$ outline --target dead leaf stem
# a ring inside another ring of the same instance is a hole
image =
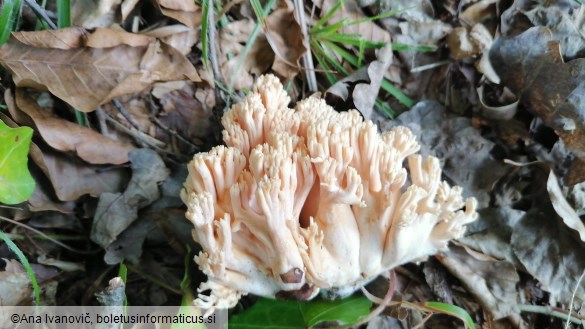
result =
[[[300,26],[304,42],[307,46],[307,51],[303,55],[303,64],[307,81],[308,87],[310,92],[316,92],[318,88],[316,79],[314,63],[313,62],[311,49],[310,45],[309,34],[308,34],[304,8],[304,0],[294,0],[295,12],[298,18],[298,22]]]

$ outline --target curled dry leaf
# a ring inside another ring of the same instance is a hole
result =
[[[16,102],[17,108],[13,108],[14,104],[9,100],[13,97],[9,93],[5,93],[5,97],[8,96],[7,102],[10,112],[17,114],[12,117],[19,119],[19,123],[34,126],[45,142],[50,146],[59,151],[74,153],[82,159],[93,164],[120,164],[128,162],[128,152],[134,149],[132,145],[114,140],[103,135],[93,130],[62,119],[51,113],[43,109],[33,100],[27,95],[23,89],[18,88],[16,92]],[[15,113],[18,109],[27,115],[24,115]]]
[[[271,13],[265,20],[266,24],[266,37],[275,54],[272,69],[284,78],[287,79],[294,77],[299,71],[298,63],[308,48],[303,39],[303,34],[300,26],[294,14],[294,8],[290,1],[285,1],[283,7],[279,8]]]
[[[221,71],[227,82],[233,84],[233,88],[237,89],[248,88],[254,83],[254,76],[258,76],[270,68],[274,60],[274,53],[270,50],[270,46],[263,34],[258,36],[256,40],[242,62],[240,68],[240,59],[246,43],[255,25],[254,21],[249,19],[245,19],[237,21],[231,22],[219,31],[219,49],[221,53],[220,62]]]
[[[493,314],[496,320],[511,315],[518,315],[519,311],[518,307],[516,285],[519,281],[519,276],[513,264],[506,261],[497,260],[480,253],[474,251],[460,246],[452,246],[445,256],[441,255],[437,257],[445,267],[461,281],[468,291],[488,310]]]
[[[370,119],[373,113],[373,108],[379,92],[380,86],[388,69],[392,62],[393,56],[391,45],[387,45],[378,51],[377,60],[373,61],[366,67],[360,69],[336,83],[327,90],[327,93],[338,97],[345,101],[353,100],[353,104],[349,107],[356,108],[365,118]],[[349,97],[349,90],[352,84],[356,84],[354,85],[351,97]]]
[[[484,93],[484,91],[486,88],[486,83],[481,83],[479,87],[476,90],[478,94],[480,103],[482,108],[482,113],[486,118],[496,120],[511,120],[516,114],[519,102],[519,99],[513,95],[505,86],[502,95],[501,100],[505,102],[504,104],[500,105],[493,105],[488,102]],[[488,88],[490,87],[488,84]]]
[[[91,239],[100,245],[105,248],[115,241],[118,235],[128,227],[138,216],[138,210],[148,205],[160,197],[158,183],[166,179],[169,173],[160,156],[154,151],[147,149],[138,149],[130,153],[130,159],[133,173],[131,180],[124,193],[103,193],[100,197],[92,227],[91,234]]]
[[[184,55],[190,54],[192,48],[199,39],[199,34],[193,29],[181,24],[177,24],[175,25],[166,26],[150,31],[146,32],[145,35],[157,38],[169,45],[178,50]]]
[[[28,275],[24,270],[22,266],[18,261],[14,260],[3,259],[6,264],[5,270],[0,272],[0,305],[18,305],[32,296],[32,290],[30,286],[30,281]],[[4,324],[0,320],[0,325]],[[2,319],[1,315],[0,319]]]
[[[121,0],[102,0],[96,1],[72,0],[71,7],[72,25],[79,26],[89,29],[100,27],[108,27],[115,23],[121,23],[123,19],[121,15],[120,8]]]
[[[200,26],[202,18],[202,13],[200,7],[196,5],[194,1],[190,0],[156,0],[162,13],[166,16],[174,19],[184,24],[192,29],[198,28]]]
[[[585,242],[585,226],[571,205],[566,200],[562,192],[557,178],[551,169],[547,183],[547,190],[553,206],[556,212],[566,225],[570,228],[578,232],[581,240]]]
[[[17,86],[44,87],[75,108],[86,112],[93,111],[98,106],[116,97],[145,89],[155,82],[162,81],[189,79],[195,81],[200,81],[197,71],[184,55],[172,47],[154,38],[110,29],[97,29],[92,32],[75,27],[57,31],[19,32],[13,34],[11,40],[0,49],[0,63],[10,71]]]
[[[585,106],[585,86],[582,82],[585,75],[585,60],[580,58],[564,63],[560,50],[560,41],[553,38],[553,34],[548,28],[534,27],[513,38],[499,38],[494,44],[490,52],[490,58],[502,80],[511,90],[520,96],[521,100],[527,109],[542,119],[546,125],[554,129],[564,143],[576,156],[570,165],[565,180],[570,186],[585,180]]]
[[[357,24],[353,24],[344,26],[340,29],[340,32],[346,34],[351,34],[360,35],[365,40],[376,42],[390,42],[391,40],[390,35],[388,31],[380,27],[373,22],[369,21],[361,21],[362,20],[367,17],[358,6],[358,4],[354,1],[346,1],[342,7],[333,14],[329,20],[329,24],[333,24],[342,20],[348,20],[352,22],[361,22]],[[327,13],[332,7],[336,5],[337,1],[329,0],[324,0],[321,12]]]
[[[33,212],[49,210],[65,213],[72,213],[75,207],[75,204],[71,202],[57,202],[54,194],[41,178],[42,174],[35,170],[32,170],[31,173],[35,182],[35,188],[31,196],[27,201],[28,209]],[[5,114],[0,112],[0,120],[8,125],[8,126],[13,128],[18,127],[18,124]],[[5,96],[5,101],[8,105],[9,108],[14,108],[14,99],[10,96],[9,98]],[[8,89],[5,94],[11,95],[11,93]]]
[[[127,183],[125,170],[118,168],[105,168],[101,166],[84,164],[79,160],[49,149],[41,151],[39,147],[33,143],[30,149],[30,155],[35,164],[39,167],[52,183],[55,193],[59,200],[64,201],[73,201],[86,194],[96,197],[105,192],[115,192],[120,190]]]

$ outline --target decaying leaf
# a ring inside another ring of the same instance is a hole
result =
[[[337,96],[346,102],[353,101],[351,108],[356,108],[366,119],[370,119],[372,115],[374,105],[378,95],[381,84],[385,74],[392,62],[393,57],[391,45],[387,45],[378,51],[377,60],[373,61],[367,66],[356,71],[345,78],[340,80],[328,89],[327,93]],[[349,93],[352,87],[354,87],[350,98]]]
[[[585,226],[571,205],[567,201],[561,191],[558,180],[551,169],[547,183],[547,190],[553,206],[556,212],[559,216],[568,227],[578,232],[581,240],[585,243]]]
[[[554,39],[552,32],[548,29],[543,27],[534,27],[513,38],[500,38],[494,44],[490,52],[490,58],[502,80],[512,91],[519,95],[525,107],[543,120],[545,124],[554,129],[568,148],[574,152],[576,156],[572,163],[585,164],[583,153],[585,149],[585,84],[583,80],[585,73],[585,59],[576,59],[564,64],[560,49],[560,41]],[[585,180],[585,165],[571,165],[565,179],[570,186]]]
[[[495,159],[491,153],[495,144],[483,137],[478,129],[472,126],[470,119],[459,117],[451,117],[439,103],[432,101],[422,101],[392,121],[382,123],[383,130],[399,125],[404,125],[411,129],[415,135],[420,136],[421,144],[421,155],[435,155],[443,161],[443,174],[477,198],[479,209],[489,206],[491,198],[489,192],[492,186],[506,170],[504,165]]]
[[[334,12],[329,20],[329,24],[333,24],[342,20],[347,20],[353,22],[359,22],[358,24],[354,24],[343,26],[340,30],[341,33],[348,34],[353,34],[361,36],[363,39],[375,42],[390,42],[391,40],[389,32],[370,21],[361,21],[366,16],[358,6],[355,1],[346,1],[340,9]],[[328,12],[331,8],[337,4],[337,1],[331,0],[324,0],[322,7],[322,12],[324,13]]]
[[[150,31],[146,32],[145,35],[151,36],[161,40],[165,43],[180,51],[184,56],[190,53],[195,43],[199,41],[199,33],[195,30],[184,25],[177,24],[175,25],[166,26]]]
[[[26,124],[35,127],[37,131],[46,143],[53,148],[60,151],[73,153],[89,163],[96,164],[120,164],[128,162],[128,152],[132,150],[133,146],[127,143],[116,141],[88,128],[60,118],[56,115],[42,108],[33,100],[29,97],[23,89],[17,87],[16,94],[16,104],[17,108],[13,108],[13,104],[10,93],[5,93],[5,97],[11,113],[18,120],[20,124]],[[15,112],[21,110],[25,115]]]
[[[193,1],[189,0],[155,0],[158,4],[161,11],[164,15],[174,19],[184,24],[192,29],[198,28],[201,24],[202,14],[200,7]]]
[[[236,89],[248,88],[254,83],[254,76],[258,76],[266,71],[272,65],[275,56],[263,34],[259,35],[243,60],[240,59],[246,43],[255,25],[254,21],[250,19],[244,19],[231,22],[219,31],[219,49],[221,54],[220,65],[222,74],[229,83]]]
[[[61,201],[75,201],[81,196],[87,194],[96,197],[106,192],[115,192],[120,191],[125,184],[126,180],[125,170],[121,168],[106,168],[102,166],[94,165],[89,165],[80,160],[55,151],[47,148],[42,151],[35,143],[31,144],[30,154],[31,158],[49,179],[51,182],[56,195]]]
[[[74,0],[71,3],[71,7],[72,25],[79,26],[89,29],[100,27],[108,27],[115,23],[121,23],[122,19],[120,8],[121,0],[102,0],[96,1]]]
[[[299,24],[294,15],[294,8],[290,2],[286,0],[281,8],[278,8],[265,18],[266,28],[265,32],[267,40],[271,46],[275,54],[272,69],[284,78],[287,79],[294,77],[299,71],[298,62],[306,51],[308,47],[304,44],[303,35]]]
[[[501,261],[459,246],[452,246],[445,256],[438,256],[441,263],[447,267],[451,273],[455,275],[463,284],[470,293],[488,310],[493,313],[495,319],[498,319],[519,313],[516,286],[520,279],[513,264],[506,261]]]
[[[100,195],[100,199],[96,209],[91,234],[91,239],[100,245],[105,248],[113,242],[121,232],[125,230],[138,217],[138,210],[148,205],[160,197],[158,183],[166,179],[169,173],[164,163],[157,153],[148,149],[138,149],[130,153],[130,160],[133,173],[129,184],[124,193],[104,193]]]
[[[180,52],[155,38],[111,29],[99,28],[92,32],[76,27],[56,31],[16,32],[10,40],[0,50],[0,63],[10,71],[17,86],[44,87],[77,109],[87,112],[95,110],[97,106],[119,96],[145,89],[155,82],[161,81],[189,79],[195,81],[200,81],[199,75],[191,63]]]
[[[527,212],[525,216],[517,223],[512,234],[512,246],[515,253],[528,272],[542,284],[543,288],[551,293],[555,299],[566,304],[570,303],[572,294],[575,293],[575,303],[585,302],[585,288],[583,284],[578,285],[578,280],[585,268],[585,259],[582,254],[585,249],[585,243],[579,239],[578,234],[564,225],[563,221],[556,217],[552,206],[547,210],[535,208]]]
[[[12,260],[4,259],[6,266],[4,271],[0,271],[0,304],[9,306],[18,305],[23,301],[32,297],[32,289],[30,285],[30,279],[21,264],[16,260]]]

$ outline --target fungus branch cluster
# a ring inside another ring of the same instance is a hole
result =
[[[415,155],[419,147],[412,133],[403,126],[380,134],[372,121],[363,121],[358,111],[336,112],[321,99],[313,97],[300,101],[293,110],[287,106],[290,100],[277,77],[269,75],[259,78],[252,92],[241,102],[235,105],[222,117],[224,146],[217,146],[209,152],[196,154],[188,166],[189,174],[181,196],[188,207],[187,217],[194,225],[194,238],[204,250],[194,259],[209,279],[198,288],[200,292],[210,290],[210,295],[200,294],[194,304],[207,309],[234,307],[242,294],[250,293],[268,297],[303,300],[313,298],[321,289],[341,294],[354,290],[383,272],[405,263],[421,259],[447,247],[448,241],[464,234],[464,225],[477,218],[475,198],[463,200],[460,187],[451,187],[441,179],[441,170],[438,158]]]

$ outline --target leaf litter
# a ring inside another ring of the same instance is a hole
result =
[[[75,244],[86,251],[99,246],[100,254],[92,261],[37,241],[27,252],[46,247],[47,258],[62,271],[67,264],[82,264],[72,274],[56,276],[62,286],[82,289],[83,300],[91,300],[92,289],[79,287],[90,282],[106,288],[108,279],[99,274],[109,264],[129,263],[135,279],[150,280],[166,276],[177,283],[185,270],[182,257],[193,244],[178,195],[185,177],[184,164],[192,154],[218,144],[213,134],[232,79],[235,98],[244,95],[256,77],[269,71],[277,74],[288,83],[293,95],[302,95],[306,69],[318,74],[319,90],[327,90],[371,118],[384,130],[399,124],[411,127],[423,145],[422,153],[440,157],[445,178],[479,199],[480,218],[468,227],[467,235],[423,268],[412,264],[397,269],[400,289],[396,299],[415,302],[445,299],[468,310],[477,324],[504,328],[558,328],[562,323],[544,314],[526,312],[527,305],[546,305],[567,312],[574,294],[573,310],[584,307],[585,287],[576,283],[585,268],[584,251],[585,173],[582,93],[583,19],[585,11],[569,2],[550,3],[515,0],[506,5],[496,1],[446,1],[440,4],[427,1],[349,1],[325,23],[330,25],[347,18],[361,23],[342,26],[341,33],[362,35],[365,40],[431,47],[435,51],[425,54],[412,49],[391,52],[388,47],[364,55],[364,67],[331,87],[321,75],[323,67],[308,68],[300,59],[308,50],[292,1],[280,2],[263,18],[266,24],[253,44],[247,44],[258,20],[248,2],[223,3],[216,10],[218,57],[209,59],[219,66],[223,79],[202,64],[201,9],[194,1],[162,0],[150,3],[102,0],[90,8],[81,1],[74,2],[74,27],[52,31],[18,32],[0,50],[0,63],[17,86],[5,92],[4,101],[10,111],[0,113],[0,118],[13,126],[29,126],[34,129],[29,166],[37,185],[32,197],[20,210],[0,209],[4,216],[16,218],[42,230],[70,230],[71,226],[50,224],[56,217],[47,212],[63,213],[61,220],[76,218],[76,232],[94,240]],[[382,93],[379,82],[384,78],[420,102],[391,122],[376,109],[376,96],[394,102]],[[453,327],[456,321],[434,316],[426,321],[422,312],[410,310],[407,315],[390,321],[385,315],[377,318],[368,326],[398,328],[426,324],[430,327]],[[123,289],[146,302],[175,302],[173,287],[160,288],[150,282],[142,293],[132,283]],[[336,1],[305,2],[309,28],[335,5]],[[518,101],[501,116],[492,100]],[[21,227],[2,223],[1,229],[36,239]],[[85,112],[86,126],[73,123],[73,109]],[[397,14],[374,21],[363,19],[395,9]],[[517,98],[491,94],[508,87]],[[384,295],[384,289],[373,284],[367,288],[377,296]],[[71,300],[60,287],[53,299]],[[155,278],[142,274],[145,267],[155,268]],[[43,105],[41,98],[49,96],[60,99]],[[0,291],[0,298],[23,296]],[[345,47],[347,52],[360,53],[357,47]],[[248,309],[252,298],[244,300],[242,308]],[[77,284],[67,281],[70,277],[82,278]],[[0,275],[17,276],[6,269]],[[205,280],[198,272],[193,280]],[[132,26],[140,17],[147,20]],[[464,43],[472,44],[466,53]],[[1,257],[9,256],[0,248]]]

